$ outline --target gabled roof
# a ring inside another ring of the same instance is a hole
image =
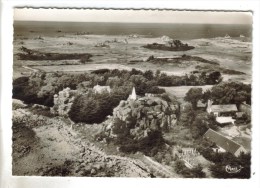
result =
[[[211,111],[214,112],[227,112],[238,111],[238,110],[235,104],[230,104],[228,105],[212,105],[211,107]]]
[[[216,145],[233,154],[235,154],[237,150],[241,147],[242,147],[241,145],[231,140],[217,132],[211,129],[207,129],[209,130],[204,134],[204,138],[205,138],[210,141],[214,142]]]

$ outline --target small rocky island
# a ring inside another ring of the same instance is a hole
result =
[[[163,39],[164,42],[166,42],[166,44],[162,44],[156,43],[148,44],[142,47],[145,47],[143,48],[154,49],[168,51],[186,51],[191,50],[195,48],[194,46],[189,46],[186,42],[185,44],[180,41],[181,40],[176,40],[170,39],[166,38],[168,39]]]

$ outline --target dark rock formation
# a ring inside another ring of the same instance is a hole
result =
[[[121,101],[119,105],[115,108],[113,112],[113,116],[114,120],[118,119],[126,123],[126,129],[129,129],[129,134],[134,140],[138,140],[147,137],[150,132],[157,131],[161,131],[166,130],[175,125],[176,121],[176,116],[175,112],[178,107],[176,105],[172,105],[159,97],[150,97],[147,96],[133,100]],[[115,135],[112,129],[116,129],[112,124],[111,126],[112,134]]]
[[[187,44],[178,43],[178,45],[174,45],[168,46],[164,44],[154,43],[150,44],[148,44],[142,47],[149,49],[163,50],[166,51],[186,51],[191,50],[195,48],[194,46],[190,46]]]

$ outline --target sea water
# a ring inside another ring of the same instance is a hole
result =
[[[227,35],[231,37],[238,37],[243,36],[251,38],[252,32],[252,25],[240,24],[188,24],[156,23],[118,23],[96,22],[66,22],[28,21],[14,21],[14,34],[19,34],[24,36],[33,35],[58,36],[62,34],[80,34],[84,33],[88,34],[105,35],[134,35],[132,34],[142,35],[145,37],[160,37],[164,35],[171,37],[171,38],[183,40],[187,39],[210,38],[220,37],[224,37]]]

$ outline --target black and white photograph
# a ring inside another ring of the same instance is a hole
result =
[[[0,68],[0,188],[60,187],[65,188],[75,187],[80,188],[98,186],[109,188],[126,187],[210,187],[214,188],[223,187],[237,188],[248,187],[260,187],[259,171],[260,158],[259,143],[259,119],[258,115],[260,98],[259,79],[259,30],[260,2],[254,0],[246,2],[229,0],[221,2],[213,0],[209,3],[197,0],[191,1],[165,0],[137,1],[125,0],[70,2],[66,0],[59,1],[41,0],[34,2],[25,0],[17,1],[9,0],[0,2],[1,35]]]
[[[62,176],[85,177],[132,177],[155,178],[224,178],[249,179],[251,172],[251,126],[252,38],[252,12],[246,12],[146,10],[52,9],[36,9],[16,8],[14,11],[12,117],[12,175],[17,176]]]

